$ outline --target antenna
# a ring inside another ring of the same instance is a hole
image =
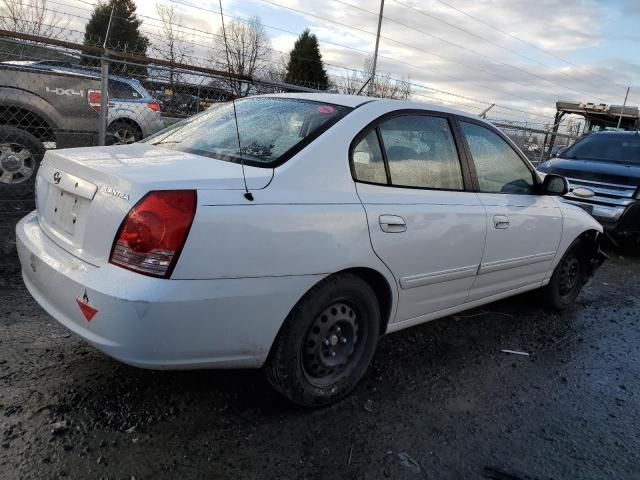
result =
[[[235,100],[233,97],[233,90],[232,93],[232,103],[234,115],[237,138],[238,145],[245,190],[244,196],[247,200],[251,201],[255,200],[252,194],[248,189],[244,166],[244,161],[241,144]],[[219,5],[221,17],[224,42],[227,61],[227,68],[230,87],[232,84],[232,76],[229,52],[222,6],[222,0],[219,0]]]

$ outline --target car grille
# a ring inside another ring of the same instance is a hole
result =
[[[633,197],[637,187],[633,186],[600,182],[596,181],[572,178],[567,178],[569,185],[569,192],[564,198],[571,203],[578,204],[593,214],[593,216],[604,221],[617,221],[627,206],[637,201]],[[580,187],[589,189],[594,192],[594,196],[588,199],[575,196],[573,190]]]

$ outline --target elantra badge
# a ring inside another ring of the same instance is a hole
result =
[[[57,171],[53,174],[53,178],[54,184],[59,184],[61,180],[61,173],[58,171]]]
[[[101,188],[101,192],[108,195],[111,195],[126,201],[129,201],[129,195],[126,193],[113,188],[109,186],[103,185]]]

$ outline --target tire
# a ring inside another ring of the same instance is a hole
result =
[[[587,267],[585,263],[584,257],[581,253],[581,244],[580,240],[576,240],[570,247],[564,255],[556,267],[548,284],[544,288],[544,295],[546,304],[552,308],[561,310],[573,305],[584,284]]]
[[[121,120],[116,120],[110,124],[107,130],[108,135],[107,142],[108,145],[121,145],[130,144],[141,140],[142,134],[139,127],[130,122]]]
[[[297,405],[308,407],[324,406],[336,402],[352,391],[365,374],[376,350],[381,324],[380,308],[374,292],[366,282],[356,275],[345,273],[328,277],[313,288],[299,301],[287,318],[275,342],[264,369],[268,381],[278,392]]]
[[[36,174],[45,151],[43,143],[30,133],[24,130],[8,126],[0,126],[0,189],[26,190],[32,189],[35,181]]]

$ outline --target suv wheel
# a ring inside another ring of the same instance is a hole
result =
[[[34,182],[37,170],[45,150],[43,143],[33,135],[23,130],[17,128],[6,126],[0,126],[0,185],[5,186],[13,186],[21,188],[32,185]]]
[[[380,310],[376,296],[367,283],[359,277],[352,274],[336,274],[319,283],[302,298],[288,317],[279,334],[265,366],[266,378],[274,388],[294,403],[303,406],[322,406],[335,402],[349,393],[363,377],[375,353],[380,329]]]
[[[143,137],[138,127],[128,122],[120,121],[114,121],[107,129],[110,138],[108,141],[108,145],[121,145],[130,144],[138,141]]]

